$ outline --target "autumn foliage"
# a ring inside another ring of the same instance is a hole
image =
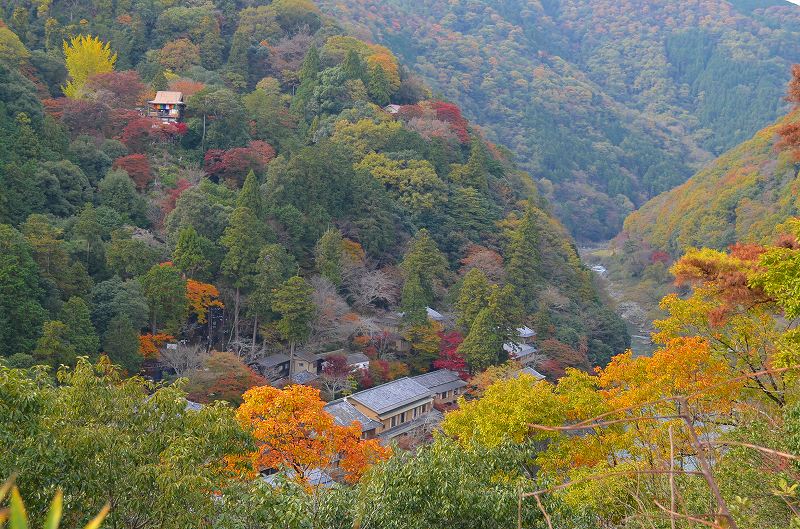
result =
[[[208,403],[219,400],[226,401],[235,405],[242,404],[242,394],[253,387],[266,385],[267,381],[248,366],[235,354],[231,352],[215,352],[206,358],[201,367],[188,375],[190,380],[187,390],[189,400],[201,403]]]
[[[360,440],[361,430],[359,425],[341,426],[335,423],[333,417],[323,410],[325,403],[321,400],[319,390],[301,385],[293,385],[283,390],[268,386],[252,388],[243,395],[243,403],[236,412],[239,423],[252,434],[259,447],[251,456],[254,472],[269,469],[287,469],[292,471],[289,476],[307,485],[304,479],[308,472],[315,469],[324,470],[351,483],[356,482],[371,465],[389,457],[391,451],[376,440]]]
[[[174,336],[164,333],[152,334],[148,333],[140,336],[139,339],[140,344],[139,351],[143,358],[150,359],[158,358],[159,354],[159,350],[166,343],[174,340]]]
[[[275,149],[265,142],[256,140],[249,143],[247,147],[239,147],[226,150],[216,149],[209,149],[206,153],[204,159],[204,169],[212,177],[218,180],[223,181],[234,187],[241,187],[247,174],[252,170],[257,174],[263,174],[267,165],[275,156]]]
[[[214,285],[193,280],[188,278],[186,286],[187,298],[191,312],[196,315],[198,323],[202,324],[206,323],[208,310],[216,306],[220,308],[224,306],[223,302],[219,299],[219,291]]]
[[[114,161],[113,168],[125,170],[134,182],[138,190],[144,190],[152,182],[153,178],[150,164],[147,156],[140,154],[132,154],[118,158]]]

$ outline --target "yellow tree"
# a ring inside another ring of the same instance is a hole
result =
[[[83,88],[89,78],[97,74],[112,72],[118,55],[112,52],[108,43],[104,43],[97,37],[80,35],[63,42],[63,49],[65,57],[65,62],[69,77],[66,85],[61,89],[68,98],[80,98],[83,94]]]

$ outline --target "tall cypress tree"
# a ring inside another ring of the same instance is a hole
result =
[[[506,253],[507,257],[507,271],[508,283],[513,286],[517,295],[527,310],[534,310],[536,302],[536,296],[540,282],[538,275],[538,266],[539,256],[537,247],[538,243],[537,214],[532,204],[528,204],[528,208],[517,226],[511,233]]]
[[[347,54],[341,65],[341,68],[347,79],[353,80],[360,79],[363,81],[367,80],[367,71],[364,63],[360,55],[354,50],[350,50]]]
[[[89,308],[85,301],[80,297],[72,296],[62,307],[59,318],[67,327],[67,338],[78,356],[94,356],[98,351],[100,344],[96,331],[91,321]]]
[[[387,105],[390,101],[391,93],[391,87],[389,79],[383,67],[379,65],[376,65],[371,68],[367,87],[370,98],[377,104],[381,106]]]
[[[197,232],[193,226],[190,225],[180,230],[177,243],[172,255],[173,264],[188,278],[199,279],[203,277],[210,266],[212,262],[204,255],[202,238]]]
[[[459,292],[459,296],[455,306],[456,311],[458,315],[457,323],[462,330],[468,332],[480,311],[487,306],[491,290],[489,281],[484,273],[479,268],[474,268],[469,271],[465,277]]]

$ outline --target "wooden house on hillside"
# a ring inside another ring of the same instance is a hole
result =
[[[148,109],[147,116],[160,119],[163,123],[176,123],[182,121],[185,107],[186,105],[183,99],[183,95],[181,92],[167,91],[158,91],[154,99],[148,102]]]

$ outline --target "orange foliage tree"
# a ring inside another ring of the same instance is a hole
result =
[[[275,469],[289,469],[291,478],[307,485],[305,478],[311,470],[318,469],[328,471],[350,483],[357,482],[367,469],[374,464],[388,458],[391,452],[376,440],[360,440],[361,430],[357,423],[347,426],[336,425],[332,416],[322,410],[325,403],[321,400],[319,390],[304,385],[293,385],[283,390],[268,386],[252,388],[243,395],[243,403],[236,412],[237,418],[242,427],[250,431],[257,442],[258,448],[251,456],[254,470]]]
[[[150,333],[139,336],[139,352],[145,359],[154,359],[159,357],[159,349],[167,342],[174,340],[174,336],[164,333],[153,334]]]
[[[209,309],[213,307],[217,307],[221,308],[225,305],[218,299],[219,295],[219,291],[214,285],[190,279],[188,279],[186,286],[186,294],[191,312],[196,315],[198,323],[203,324],[207,323],[207,314]]]

